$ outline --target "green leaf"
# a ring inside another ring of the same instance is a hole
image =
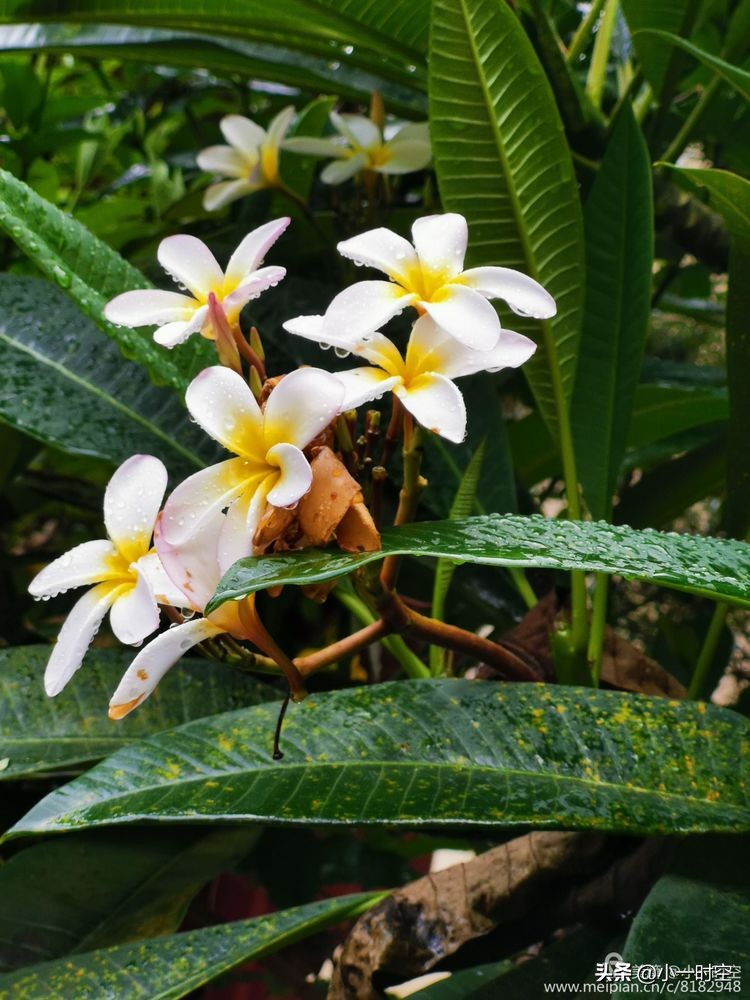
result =
[[[23,182],[4,170],[0,170],[0,228],[6,232],[49,280],[58,284],[95,323],[101,330],[118,343],[124,355],[144,366],[155,382],[168,384],[177,389],[184,389],[191,377],[208,364],[214,356],[214,350],[202,337],[196,337],[170,352],[153,343],[152,334],[112,325],[103,318],[103,309],[109,299],[126,290],[150,287],[143,275],[81,224],[39,196]]]
[[[282,151],[281,158],[281,174],[286,184],[296,192],[304,201],[308,201],[316,169],[319,162],[316,158]],[[321,137],[328,126],[330,114],[336,101],[335,97],[320,97],[308,104],[300,113],[288,136]]]
[[[626,440],[642,365],[649,320],[653,255],[653,216],[651,167],[647,147],[629,104],[622,107],[584,209],[586,245],[586,303],[576,384],[571,413],[579,476],[592,518],[608,518],[626,445]]]
[[[750,809],[744,789],[750,756],[742,753],[750,735],[750,722],[738,714],[708,705],[581,688],[509,683],[498,685],[459,680],[408,680],[312,696],[289,710],[282,738],[285,758],[275,762],[270,751],[279,705],[270,704],[200,720],[129,746],[42,800],[6,834],[9,838],[147,820],[180,821],[270,820],[277,823],[485,826],[612,830],[640,833],[749,830]]]
[[[380,897],[372,894],[357,894],[313,903],[257,918],[225,924],[68,957],[0,976],[0,994],[8,1000],[39,1000],[43,997],[69,997],[78,1000],[101,1000],[105,997],[114,1000],[174,1000],[187,995],[240,963],[265,956],[339,922],[356,917]]]
[[[688,842],[682,846],[670,872],[657,881],[635,918],[624,948],[623,958],[633,964],[671,965],[679,968],[720,964],[740,966],[740,979],[747,975],[750,965],[750,884],[747,862],[749,844],[746,839],[716,838]],[[703,994],[694,991],[687,995],[695,997]]]
[[[52,700],[46,696],[42,684],[43,673],[51,650],[50,646],[34,645],[0,650],[0,756],[9,758],[9,765],[0,772],[0,781],[36,776],[46,777],[52,772],[76,769],[155,732],[207,714],[222,712],[275,696],[274,690],[227,666],[198,659],[185,659],[164,679],[147,702],[124,720],[114,725],[107,717],[107,702],[133,658],[133,650],[91,650],[82,668],[62,693]]]
[[[696,185],[705,188],[708,192],[711,206],[723,217],[734,240],[750,247],[750,181],[731,172],[717,169],[676,167],[669,163],[659,162],[655,166],[667,169],[675,174],[677,180],[685,182],[688,187]]]
[[[649,29],[640,31],[635,39],[636,45],[638,41],[638,35],[645,36],[651,39],[657,39],[671,46],[675,46],[696,58],[707,68],[720,76],[743,96],[750,101],[750,73],[702,49],[683,38],[677,36],[667,31]]]
[[[657,30],[664,32],[680,33],[686,16],[687,0],[659,0],[658,4],[651,0],[622,0],[622,10],[633,38],[635,49],[645,77],[655,94],[660,94],[670,67],[670,51],[664,45],[650,37]]]
[[[116,345],[108,341],[59,289],[43,280],[6,274],[0,276],[0,365],[4,374],[0,383],[0,419],[40,441],[71,453],[90,455],[118,464],[135,453],[149,453],[162,459],[174,477],[184,477],[214,459],[215,451],[191,422],[176,395],[167,388],[156,388],[139,365],[124,361]]]
[[[570,398],[574,380],[581,321],[584,250],[580,204],[570,156],[550,86],[526,35],[509,5],[493,0],[434,0],[429,68],[431,132],[436,170],[444,209],[465,214],[470,226],[469,260],[472,265],[501,265],[520,269],[540,281],[557,300],[556,318],[538,323],[514,317],[506,325],[534,336],[541,346],[524,368],[543,416],[555,434],[561,405]]]
[[[744,607],[750,606],[750,544],[725,539],[630,529],[601,522],[556,521],[539,516],[489,515],[450,521],[422,522],[383,531],[381,551],[355,554],[332,550],[315,550],[239,560],[223,577],[206,611],[255,591],[286,584],[305,584],[332,579],[391,554],[435,557],[496,566],[525,566],[619,574],[627,579],[640,579],[692,593],[719,598]]]
[[[5,971],[75,953],[177,931],[190,900],[203,885],[244,858],[257,841],[260,830],[246,825],[207,832],[191,828],[166,831],[151,828],[137,837],[107,832],[71,836],[35,845],[13,856],[0,870],[0,970]]]
[[[713,388],[708,385],[689,388],[675,384],[671,385],[654,383],[637,386],[636,401],[628,437],[628,447],[640,448],[696,427],[701,427],[727,421],[729,413],[727,392],[722,388]]]

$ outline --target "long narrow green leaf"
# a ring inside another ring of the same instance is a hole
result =
[[[67,955],[177,931],[190,901],[203,884],[232,867],[249,853],[260,833],[259,828],[244,826],[208,831],[191,828],[166,831],[152,829],[136,838],[118,833],[83,834],[53,840],[24,849],[0,867],[0,970],[5,971]]]
[[[639,34],[652,39],[658,39],[667,45],[677,47],[689,54],[699,61],[707,68],[720,76],[744,97],[750,101],[750,73],[702,49],[688,41],[666,31],[652,30],[643,30]]]
[[[349,554],[334,550],[316,550],[239,560],[224,576],[208,607],[214,609],[224,602],[256,591],[285,584],[306,584],[335,578],[390,554],[439,557],[487,565],[539,567],[619,574],[628,579],[640,579],[696,594],[718,597],[741,606],[750,607],[750,545],[726,539],[631,529],[600,522],[557,521],[540,517],[487,515],[452,521],[423,522],[384,531],[380,552]]]
[[[113,325],[103,318],[103,308],[109,299],[126,290],[148,287],[148,283],[140,272],[78,222],[42,198],[23,182],[6,171],[0,169],[0,228],[6,232],[49,280],[59,285],[96,324],[101,330],[118,343],[124,355],[144,366],[155,382],[168,384],[177,389],[184,389],[191,377],[208,364],[214,356],[213,348],[199,336],[170,352],[154,343],[151,334]]]
[[[682,28],[687,6],[686,0],[660,0],[656,3],[651,0],[621,0],[623,13],[634,41],[635,49],[645,77],[655,94],[660,94],[670,67],[670,50],[646,34],[646,30],[652,31],[657,30],[678,34]]]
[[[274,761],[271,750],[278,705],[266,705],[198,721],[128,747],[40,801],[8,834],[9,838],[147,820],[167,822],[189,821],[268,820],[278,823],[350,824],[523,826],[628,831],[635,833],[750,830],[750,812],[746,792],[750,722],[739,714],[708,705],[588,689],[530,684],[492,684],[459,680],[410,680],[320,694],[292,707],[285,720],[282,761]]]
[[[92,455],[118,464],[135,453],[150,453],[162,459],[174,477],[184,477],[214,459],[215,449],[206,446],[206,439],[191,422],[176,395],[167,388],[156,388],[140,366],[124,360],[116,345],[104,338],[96,327],[59,289],[43,280],[13,275],[0,275],[0,420],[45,443],[71,453]]]
[[[717,169],[677,167],[671,164],[660,162],[656,166],[670,170],[678,180],[689,186],[694,185],[707,189],[711,205],[724,219],[733,238],[750,246],[750,180],[731,172]]]
[[[579,475],[592,518],[608,518],[624,453],[630,421],[642,365],[649,320],[653,254],[653,220],[651,166],[645,141],[629,105],[623,106],[585,206],[586,260],[586,304],[575,392],[571,414]]]
[[[465,214],[471,227],[470,262],[474,265],[497,264],[517,268],[537,278],[556,299],[558,313],[553,320],[535,323],[515,317],[509,325],[535,336],[541,347],[524,368],[544,417],[554,434],[560,409],[572,392],[580,330],[584,257],[580,204],[569,151],[550,86],[528,39],[511,8],[495,0],[434,0],[429,69],[430,118],[436,169],[444,208]]]
[[[274,689],[224,665],[194,658],[181,661],[181,669],[170,673],[147,702],[139,710],[115,725],[107,716],[107,704],[122,675],[133,659],[133,650],[92,650],[80,671],[61,694],[52,700],[46,696],[42,684],[44,669],[51,650],[51,646],[32,645],[0,650],[0,757],[9,761],[0,772],[0,782],[29,777],[46,777],[55,772],[76,770],[150,734],[208,714],[222,712],[275,697]]]
[[[357,894],[313,903],[257,918],[225,924],[68,957],[0,976],[0,995],[9,1000],[40,1000],[53,997],[80,1000],[176,1000],[189,994],[242,962],[263,957],[341,921],[356,917],[380,897],[372,894]]]

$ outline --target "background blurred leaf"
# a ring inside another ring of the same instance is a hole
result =
[[[704,168],[691,168],[677,167],[667,163],[659,162],[656,166],[669,170],[677,180],[686,184],[690,190],[702,187],[708,191],[711,205],[724,219],[734,238],[750,246],[750,181],[730,171]]]
[[[658,4],[649,0],[622,0],[622,10],[633,38],[633,43],[645,77],[655,94],[659,95],[665,82],[670,64],[671,53],[668,47],[657,41],[646,30],[652,33],[657,30],[679,35],[688,12],[688,4],[683,0],[659,0]]]
[[[750,73],[702,49],[683,38],[678,37],[665,31],[651,30],[644,30],[639,33],[651,39],[658,39],[670,46],[675,46],[693,56],[707,68],[720,76],[743,96],[750,101]],[[637,35],[634,42],[638,43]]]

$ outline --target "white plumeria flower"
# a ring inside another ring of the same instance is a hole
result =
[[[331,341],[330,335],[323,333],[324,318],[319,316],[303,316],[285,323],[284,328],[292,333],[351,353],[367,359],[373,367],[362,367],[334,374],[346,388],[342,410],[352,409],[389,391],[394,393],[419,424],[452,442],[462,442],[466,431],[466,412],[462,394],[454,384],[453,379],[483,371],[495,372],[505,368],[517,368],[530,358],[536,348],[534,342],[521,334],[503,329],[498,343],[491,350],[479,351],[466,347],[440,331],[430,315],[423,315],[414,325],[404,357],[392,341],[379,332],[354,337],[338,336]]]
[[[204,370],[189,384],[185,402],[193,418],[208,434],[237,456],[194,474],[174,490],[163,509],[162,534],[167,544],[179,547],[217,511],[229,507],[218,541],[218,562],[223,573],[238,557],[252,554],[252,539],[267,502],[278,507],[293,507],[309,489],[313,478],[310,465],[302,450],[340,413],[344,387],[333,375],[315,368],[302,368],[284,377],[271,393],[263,411],[243,378],[229,369],[217,366]]]
[[[340,114],[333,112],[329,118],[339,135],[332,138],[293,137],[285,141],[284,148],[298,153],[335,159],[322,170],[321,177],[324,183],[333,185],[342,183],[365,169],[385,174],[404,174],[424,169],[429,164],[432,153],[427,123],[412,123],[399,128],[386,140],[380,128],[370,118],[354,114]]]
[[[44,683],[48,696],[58,695],[80,667],[86,652],[109,610],[111,630],[122,643],[137,645],[159,627],[159,603],[168,604],[181,601],[182,595],[168,577],[151,545],[153,528],[167,484],[167,472],[161,461],[149,455],[135,455],[122,464],[109,481],[104,498],[104,520],[108,538],[82,543],[51,563],[36,576],[28,589],[35,598],[48,599],[73,588],[94,585],[73,607],[61,629],[46,668]]]
[[[488,299],[501,298],[519,315],[548,319],[556,313],[554,300],[537,281],[513,269],[490,266],[462,270],[468,239],[467,221],[459,214],[449,213],[419,218],[412,227],[413,246],[406,239],[385,228],[374,229],[338,244],[338,251],[358,264],[374,267],[386,273],[391,281],[365,281],[354,284],[334,298],[324,315],[323,340],[331,343],[341,334],[354,337],[377,329],[409,305],[430,315],[440,329],[467,347],[483,350],[493,349],[499,340],[501,325],[497,314]]]
[[[220,130],[229,145],[215,145],[202,150],[197,157],[197,163],[201,169],[230,179],[209,186],[204,193],[204,208],[208,211],[217,210],[236,200],[261,189],[280,186],[279,167],[279,151],[294,116],[294,106],[288,106],[275,116],[266,130],[248,118],[238,115],[228,115],[220,121]]]
[[[232,255],[224,273],[207,245],[191,235],[177,235],[165,238],[159,245],[157,257],[164,270],[188,291],[189,295],[153,289],[129,291],[115,297],[105,306],[104,315],[112,323],[132,327],[157,325],[154,340],[162,346],[172,348],[186,340],[191,334],[199,332],[208,339],[216,339],[216,330],[211,307],[221,308],[230,326],[237,323],[242,308],[268,288],[276,285],[285,277],[286,269],[279,266],[261,267],[266,253],[286,229],[291,220],[285,216],[260,226],[245,237]]]

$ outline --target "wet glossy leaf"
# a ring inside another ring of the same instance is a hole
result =
[[[177,396],[167,388],[156,388],[138,365],[124,361],[116,345],[106,340],[91,321],[80,313],[61,291],[46,281],[12,275],[0,275],[0,364],[3,374],[0,384],[0,420],[45,443],[76,454],[92,455],[118,464],[135,453],[153,454],[162,459],[174,477],[186,477],[215,458],[214,448],[206,447],[206,437],[190,422]]]
[[[742,749],[750,734],[750,722],[735,713],[708,705],[617,693],[542,685],[494,684],[457,680],[400,681],[313,696],[289,710],[283,734],[284,760],[274,761],[270,752],[278,705],[264,705],[195,722],[128,747],[42,800],[8,832],[10,837],[141,821],[261,820],[279,823],[520,826],[595,829],[647,833],[708,830],[733,831],[750,829],[750,810],[744,788],[748,765]]]
[[[551,88],[515,12],[506,4],[488,0],[436,0],[433,10],[430,62],[430,115],[435,164],[443,206],[467,216],[471,238],[468,259],[471,265],[501,265],[519,269],[538,279],[557,300],[557,316],[549,321],[525,321],[514,315],[505,325],[532,335],[541,346],[524,368],[546,422],[555,431],[560,402],[572,393],[581,320],[584,249],[580,205],[569,152]]]
[[[653,221],[651,164],[643,135],[629,105],[623,106],[584,208],[586,243],[586,302],[576,383],[571,414],[579,476],[592,518],[608,518],[624,453],[642,362],[649,322],[653,255]]]
[[[232,867],[250,852],[261,831],[248,825],[206,832],[192,828],[166,831],[150,828],[136,837],[105,831],[56,839],[24,849],[0,867],[0,970],[5,971],[67,955],[177,931],[192,897],[206,882]]]
[[[8,766],[0,772],[0,781],[31,776],[47,776],[50,772],[75,770],[149,734],[178,725],[191,719],[248,705],[275,696],[274,690],[229,667],[199,659],[185,660],[163,680],[148,702],[124,720],[114,724],[107,716],[108,700],[133,657],[132,650],[91,650],[80,671],[61,694],[52,700],[44,694],[42,679],[51,646],[36,645],[0,650],[0,756],[9,759]]]
[[[200,337],[192,337],[188,343],[168,352],[154,343],[151,332],[137,331],[107,323],[101,312],[109,299],[126,290],[150,287],[143,275],[81,224],[38,195],[22,181],[0,169],[0,227],[33,262],[48,279],[58,285],[74,300],[83,313],[90,317],[103,332],[117,343],[124,355],[145,367],[153,380],[182,390],[193,376],[216,356],[213,347]]]
[[[688,41],[666,31],[650,30],[643,30],[640,34],[652,40],[657,39],[669,46],[676,46],[699,61],[707,68],[716,73],[747,99],[750,100],[750,73],[702,49]]]
[[[205,928],[184,933],[72,956],[0,976],[0,994],[8,1000],[39,1000],[51,997],[74,997],[78,1000],[174,1000],[187,995],[240,963],[265,956],[341,921],[357,916],[379,897],[369,894],[358,894],[309,904],[262,917]]]
[[[526,566],[614,573],[629,579],[641,579],[696,594],[718,597],[742,606],[750,606],[750,544],[724,539],[635,529],[598,522],[556,521],[539,516],[489,515],[451,521],[423,522],[383,531],[381,551],[354,555],[335,550],[316,550],[240,560],[226,573],[208,607],[214,607],[252,592],[281,584],[320,582],[340,576],[391,553],[449,558],[459,561],[502,566]]]

